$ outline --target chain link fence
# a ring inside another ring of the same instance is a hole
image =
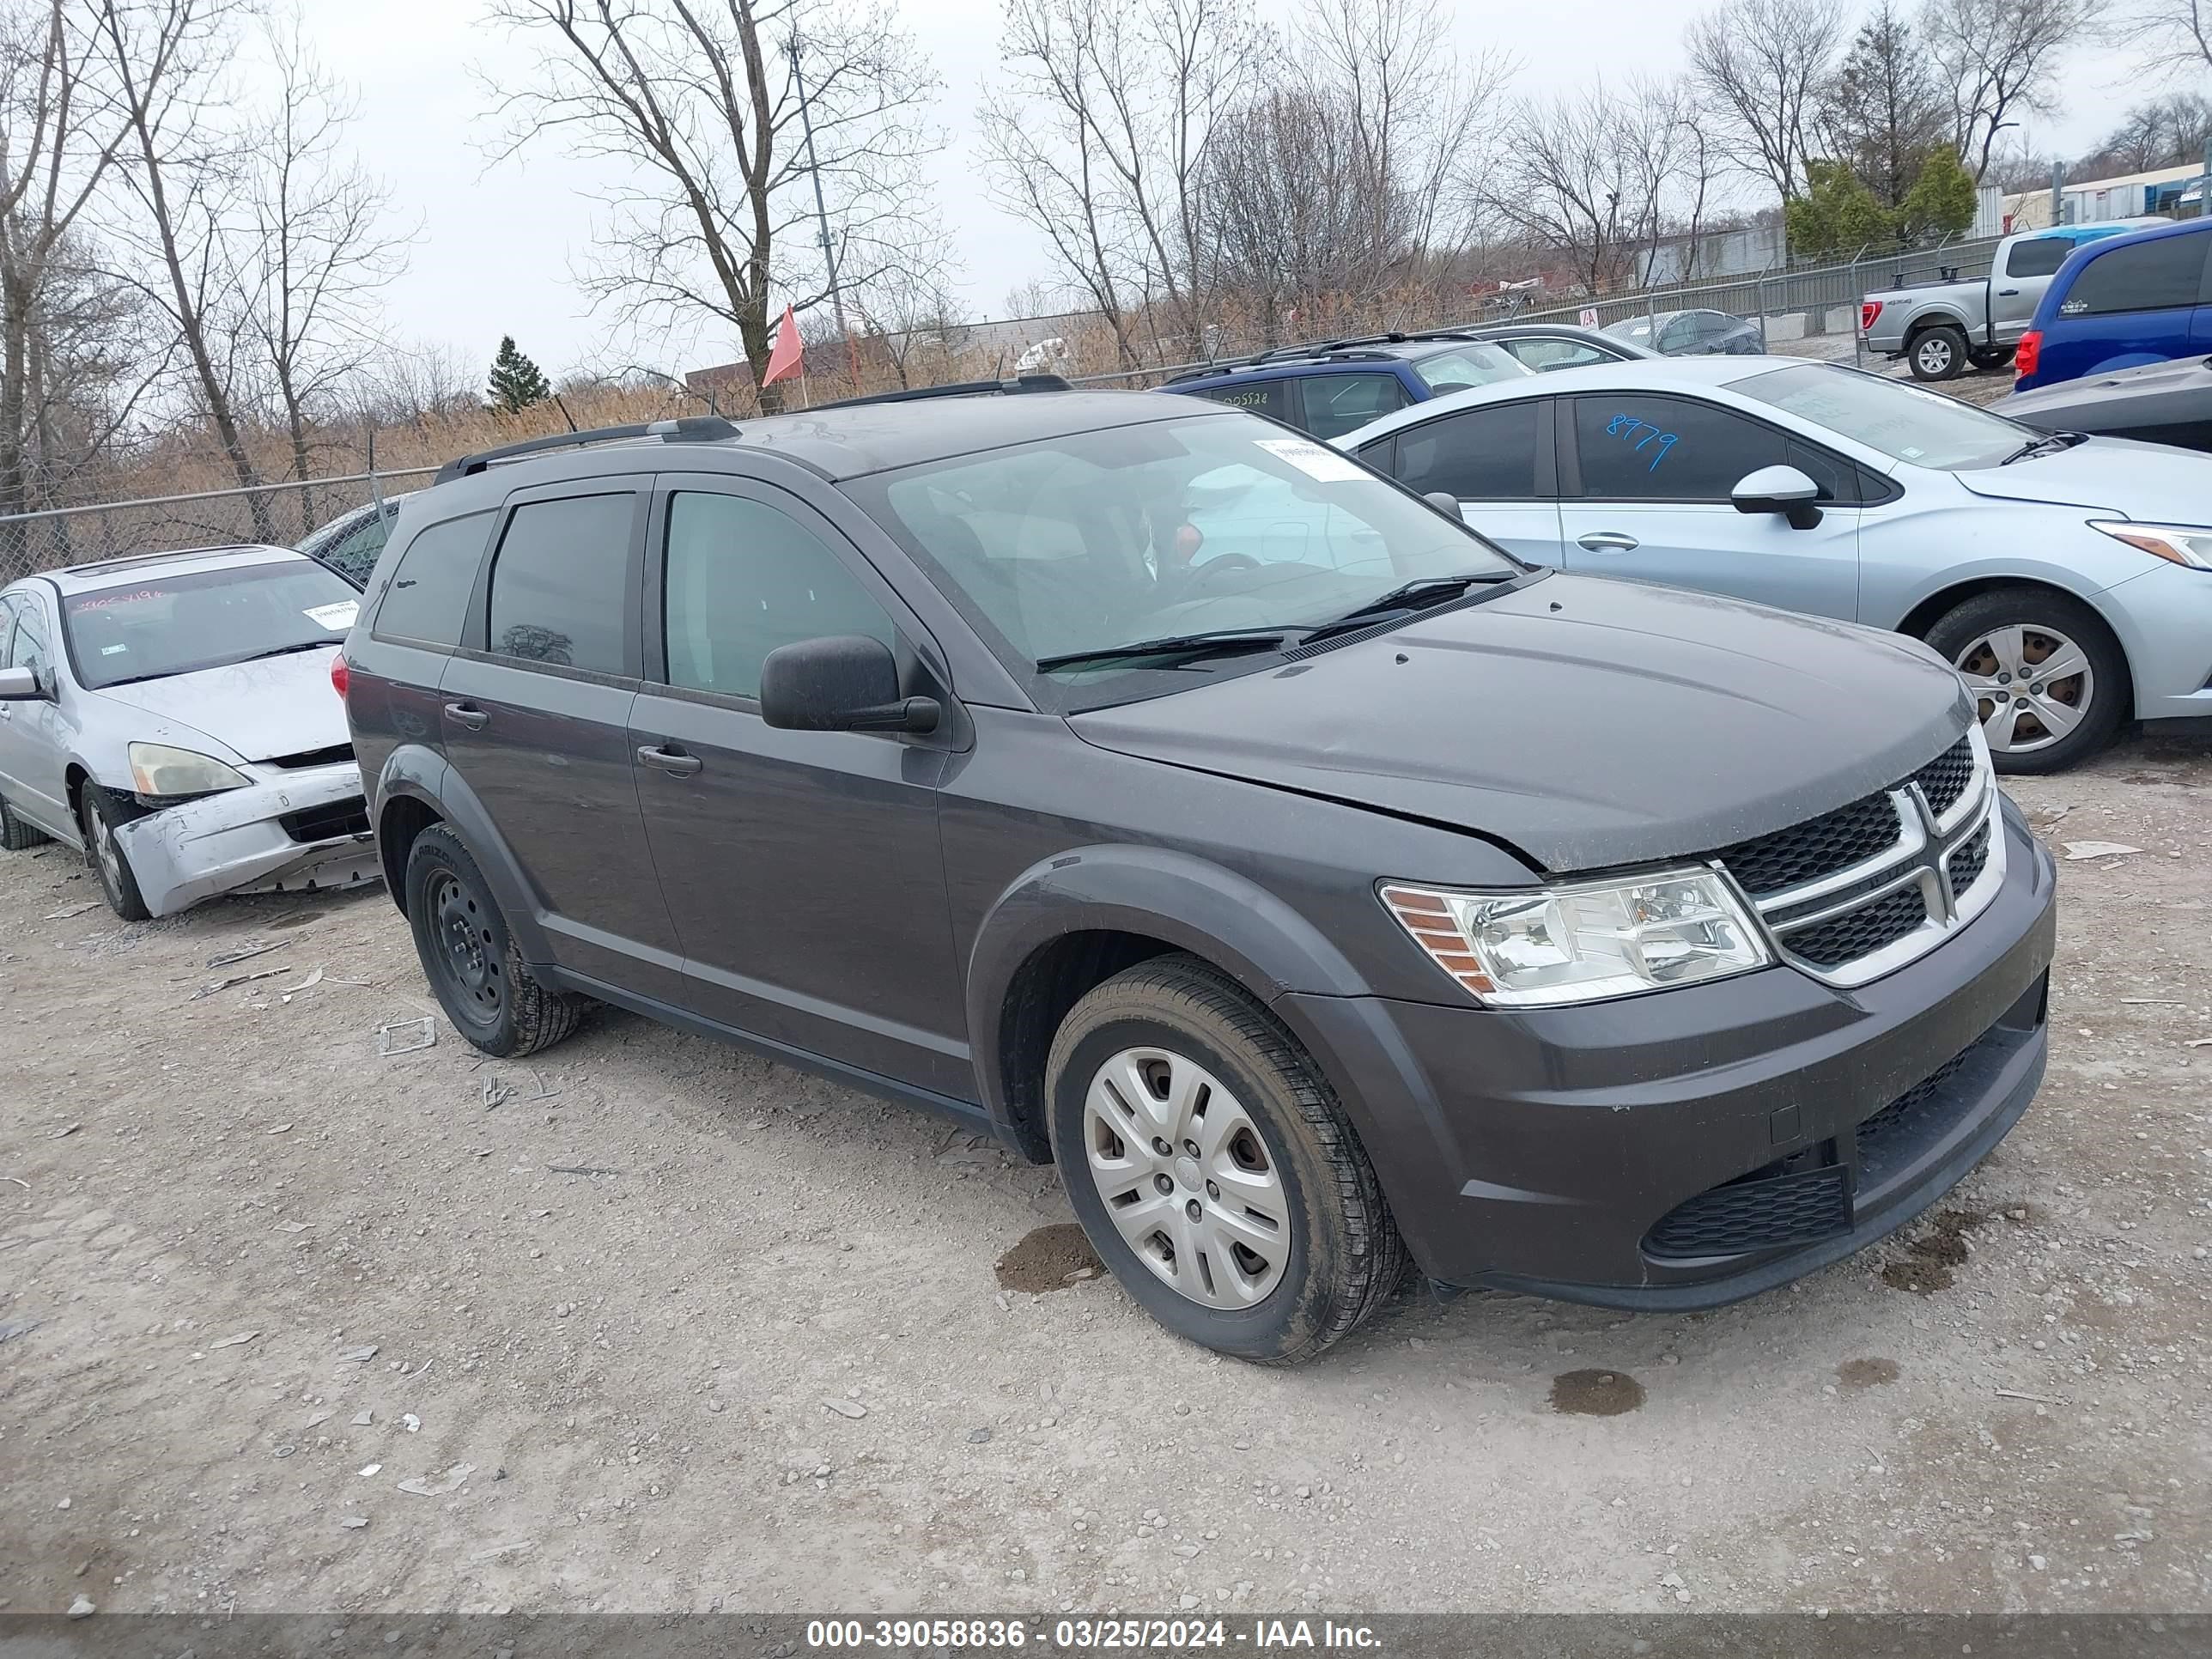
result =
[[[68,507],[0,518],[0,584],[39,571],[139,553],[242,543],[295,544],[325,524],[369,502],[379,490],[387,497],[422,485],[435,470],[427,467],[266,485],[252,489],[227,489]]]

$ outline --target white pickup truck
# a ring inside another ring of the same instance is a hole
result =
[[[1954,379],[1969,365],[1989,371],[2008,364],[2054,273],[2079,244],[2166,222],[2154,217],[2056,226],[2012,234],[1998,243],[1988,277],[1905,284],[1863,296],[1859,325],[1868,349],[1890,358],[1905,357],[1914,379],[1930,381]]]

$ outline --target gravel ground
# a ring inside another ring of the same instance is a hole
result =
[[[143,927],[116,926],[78,863],[56,848],[0,857],[0,1460],[8,1472],[0,1589],[14,1612],[186,1610],[1458,1609],[2205,1609],[2212,1565],[2211,1262],[2212,979],[2212,749],[2136,739],[2081,773],[2014,789],[2051,842],[2117,841],[2141,851],[2065,864],[2049,1084],[2022,1125],[1931,1221],[1792,1289],[1703,1316],[1631,1316],[1483,1293],[1440,1305],[1417,1286],[1320,1364],[1285,1374],[1217,1361],[1160,1331],[1090,1264],[1052,1178],[943,1123],[612,1012],[530,1066],[484,1062],[443,1026],[428,1049],[380,1058],[376,1028],[431,1011],[405,932],[380,892],[314,902],[234,900]]]

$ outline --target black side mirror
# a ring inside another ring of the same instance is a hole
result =
[[[763,662],[759,702],[763,720],[770,727],[810,731],[874,731],[925,734],[936,729],[942,714],[938,702],[927,697],[901,697],[896,660],[889,647],[872,637],[850,635],[818,638],[784,646],[770,653]]]
[[[33,669],[27,667],[0,668],[0,701],[32,701],[42,699],[44,694]]]
[[[1746,514],[1775,514],[1783,515],[1793,528],[1809,529],[1821,523],[1822,514],[1816,503],[1820,488],[1812,478],[1796,467],[1773,465],[1756,471],[1742,478],[1730,494],[1736,510]]]
[[[1422,499],[1437,511],[1456,522],[1464,523],[1464,516],[1460,501],[1451,493],[1439,490],[1424,493]]]

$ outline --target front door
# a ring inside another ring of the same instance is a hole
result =
[[[647,480],[610,477],[520,495],[508,513],[460,650],[450,659],[440,687],[446,758],[488,811],[497,835],[520,866],[557,963],[574,973],[666,1001],[681,999],[681,954],[652,864],[633,775],[629,725],[639,684],[637,565],[648,495]]]
[[[1694,399],[1625,392],[1577,398],[1560,420],[1567,428],[1562,467],[1580,487],[1563,490],[1559,520],[1567,568],[1579,574],[1645,580],[1725,594],[1794,611],[1849,620],[1856,618],[1858,589],[1857,507],[1828,503],[1817,526],[1798,530],[1780,514],[1738,513],[1730,496],[1737,482],[1761,467],[1800,462],[1785,434],[1737,412]]]
[[[79,828],[71,822],[67,800],[64,734],[74,724],[64,720],[58,699],[63,694],[54,666],[54,624],[38,594],[26,592],[10,599],[0,614],[0,665],[30,669],[47,695],[37,699],[0,702],[0,787],[15,815],[53,836],[72,843],[79,838]]]
[[[954,713],[948,696],[915,650],[923,634],[849,540],[787,491],[727,478],[671,477],[657,500],[647,611],[648,642],[659,661],[632,714],[630,738],[651,851],[682,940],[690,1005],[708,1017],[760,1037],[964,1101],[975,1097],[959,972],[953,948],[937,817],[936,787],[945,768]],[[947,705],[947,727],[928,737],[771,729],[758,713],[761,664],[773,649],[809,639],[856,634],[884,640],[899,658],[909,693],[935,695]]]
[[[1450,413],[1406,428],[1359,452],[1361,458],[1421,494],[1446,492],[1460,501],[1462,520],[1485,537],[1528,562],[1557,568],[1564,562],[1547,429],[1550,399],[1531,398]]]

